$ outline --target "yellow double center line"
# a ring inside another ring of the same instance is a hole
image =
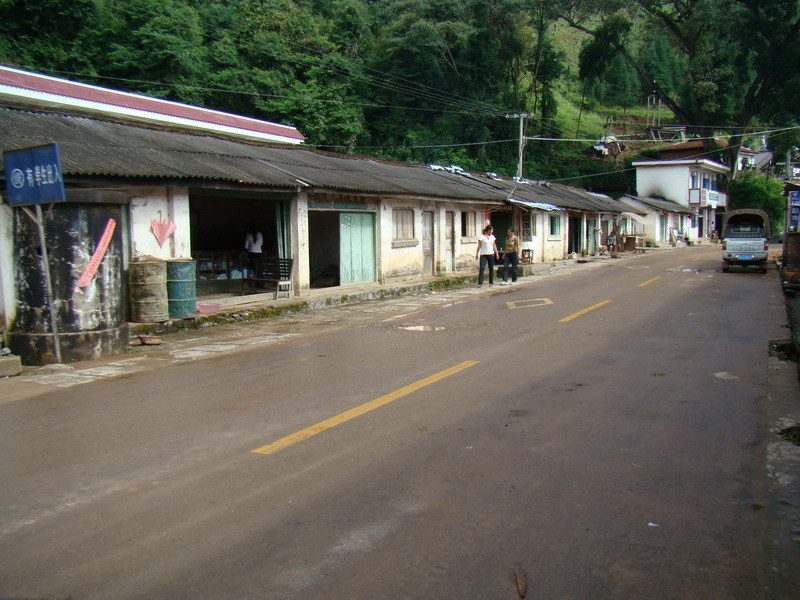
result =
[[[276,452],[355,418],[389,403],[477,364],[480,361],[466,361],[380,397],[291,434],[274,442],[251,451],[252,453],[268,455]]]

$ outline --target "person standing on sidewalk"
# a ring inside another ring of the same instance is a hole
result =
[[[512,284],[517,283],[520,244],[520,240],[513,229],[509,227],[507,234],[505,245],[503,263],[503,284],[508,285],[508,272],[509,264],[512,264]]]
[[[482,286],[484,278],[484,269],[487,264],[489,268],[489,285],[493,285],[495,263],[495,259],[500,257],[496,244],[496,239],[493,233],[493,227],[489,224],[482,230],[482,234],[478,236],[478,247],[476,257],[479,261],[478,287]]]

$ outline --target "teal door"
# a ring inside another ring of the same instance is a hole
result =
[[[344,285],[375,281],[375,215],[371,213],[340,213],[340,285]]]

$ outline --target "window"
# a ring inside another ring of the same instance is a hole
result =
[[[561,215],[553,216],[551,215],[549,218],[550,227],[550,231],[549,235],[554,236],[561,236]]]
[[[414,239],[414,213],[413,209],[393,209],[393,240],[410,240]]]
[[[476,237],[476,213],[472,212],[461,212],[461,237]]]
[[[534,214],[529,212],[530,213],[524,213],[521,220],[521,239],[530,241],[536,233],[535,228],[536,230],[536,218]]]

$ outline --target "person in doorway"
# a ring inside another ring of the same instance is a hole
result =
[[[253,276],[257,276],[257,268],[262,256],[263,236],[256,226],[254,222],[251,222],[247,233],[245,237],[244,247],[248,254],[250,266],[253,272]]]
[[[613,253],[615,252],[616,244],[616,237],[614,232],[613,231],[609,234],[608,238],[607,243],[609,253]]]
[[[506,237],[503,264],[503,284],[508,285],[508,273],[509,263],[512,267],[512,284],[516,284],[517,280],[519,259],[520,241],[513,228],[509,228]]]
[[[488,225],[482,230],[482,234],[478,236],[478,247],[476,257],[479,261],[478,287],[482,286],[484,278],[484,269],[488,264],[489,272],[489,285],[493,285],[495,263],[495,259],[499,257],[499,252],[496,245],[496,239],[493,233],[493,227]]]

